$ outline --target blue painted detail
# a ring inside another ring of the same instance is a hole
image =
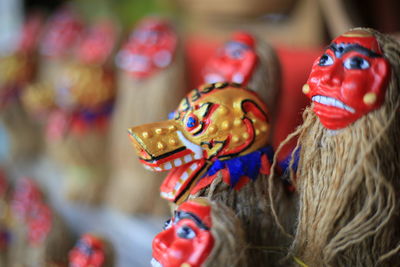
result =
[[[301,147],[298,147],[294,154],[292,150],[287,157],[283,160],[279,162],[278,163],[278,164],[282,171],[282,173],[286,173],[289,172],[290,164],[290,162],[292,158],[292,153],[294,156],[294,162],[292,168],[295,173],[297,171],[300,155]]]
[[[186,127],[187,126],[188,128],[192,128],[196,126],[197,122],[197,120],[193,117],[189,117],[187,121]]]
[[[173,111],[174,112],[170,112],[168,115],[168,119],[171,120],[175,119],[175,112]]]
[[[113,104],[110,103],[105,105],[98,110],[95,111],[84,109],[79,112],[79,116],[87,123],[89,124],[93,122],[97,119],[101,117],[107,117],[111,115],[113,108]]]
[[[273,149],[271,146],[267,146],[251,153],[238,157],[222,161],[217,159],[211,166],[202,178],[205,177],[211,176],[223,169],[228,169],[230,176],[230,184],[231,188],[235,187],[238,182],[242,176],[246,176],[252,180],[256,180],[260,172],[261,164],[261,157],[265,154],[268,158],[271,163],[274,155]]]

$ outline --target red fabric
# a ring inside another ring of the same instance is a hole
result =
[[[282,85],[278,108],[275,130],[273,134],[273,139],[272,144],[275,150],[280,142],[285,139],[287,135],[291,133],[302,121],[301,113],[309,102],[309,101],[302,92],[302,87],[307,80],[313,62],[317,57],[321,55],[322,47],[306,48],[291,48],[279,45],[275,47],[281,64],[282,81]],[[185,49],[187,69],[186,67],[189,83],[188,91],[200,85],[201,79],[200,74],[205,63],[221,43],[194,37],[191,37],[186,40]],[[296,143],[293,142],[280,153],[278,159],[282,161],[288,154]]]

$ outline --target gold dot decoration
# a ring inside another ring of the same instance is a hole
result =
[[[235,134],[232,138],[232,142],[237,143],[240,141],[240,137],[236,135]]]
[[[217,131],[217,127],[215,126],[210,126],[209,128],[209,132],[212,133],[216,133]]]
[[[241,119],[235,119],[233,123],[233,125],[237,127],[242,125],[242,123],[243,123]]]
[[[166,147],[164,143],[160,141],[157,143],[157,148],[161,150],[162,150]]]
[[[304,84],[302,88],[302,92],[305,94],[308,94],[310,91],[310,86],[308,84]]]
[[[146,139],[150,138],[151,136],[149,132],[146,131],[142,133],[142,137]]]
[[[220,114],[225,115],[229,112],[227,108],[223,106],[221,106],[220,108],[219,106],[218,112],[219,110]]]
[[[227,130],[230,129],[230,125],[229,121],[223,121],[221,127],[223,130]]]
[[[246,132],[242,134],[242,136],[244,139],[248,139],[249,138],[249,134]]]
[[[367,105],[372,105],[376,102],[377,98],[377,95],[374,93],[370,93],[372,92],[365,94],[363,98],[363,102]]]
[[[169,143],[172,145],[176,145],[177,143],[177,142],[174,138],[170,138],[172,139],[169,139]]]
[[[165,132],[164,131],[162,128],[156,128],[155,131],[156,134],[161,135]]]

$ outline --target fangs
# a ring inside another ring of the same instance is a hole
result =
[[[164,267],[160,264],[162,263],[160,263],[154,258],[152,258],[151,261],[151,266],[154,267]]]
[[[323,104],[329,106],[331,106],[343,109],[352,113],[355,113],[355,110],[342,102],[341,101],[331,97],[321,95],[317,95],[312,97],[312,101]]]

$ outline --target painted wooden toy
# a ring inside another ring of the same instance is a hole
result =
[[[72,9],[65,7],[58,11],[52,16],[47,21],[40,40],[39,49],[40,61],[39,59],[38,73],[35,81],[27,86],[23,91],[22,100],[25,108],[34,119],[45,125],[47,121],[49,112],[55,108],[55,99],[56,97],[54,88],[59,80],[60,75],[64,69],[66,64],[73,58],[72,54],[76,47],[82,35],[83,27],[82,21]]]
[[[203,198],[195,198],[183,203],[176,209],[172,218],[165,223],[164,230],[155,237],[152,244],[153,252],[153,258],[151,262],[153,267],[173,267],[190,266],[194,267],[205,266],[248,266],[246,260],[247,254],[247,246],[245,240],[245,236],[240,221],[231,209],[220,203]]]
[[[74,247],[69,253],[69,267],[110,267],[114,266],[114,262],[113,251],[109,242],[98,236],[90,233],[86,233],[78,240]]]
[[[9,266],[65,266],[67,262],[67,256],[68,251],[72,246],[70,234],[64,224],[51,208],[44,200],[41,192],[37,184],[31,178],[21,178],[17,182],[13,196],[11,200],[11,213],[13,220],[10,231],[12,238],[10,244],[10,249]]]
[[[30,82],[34,79],[37,67],[37,61],[36,50],[38,43],[38,36],[42,29],[42,17],[37,14],[33,14],[27,18],[20,34],[18,45],[11,54],[0,57],[0,120],[4,125],[10,141],[10,149],[9,153],[11,161],[28,159],[32,159],[39,152],[41,145],[38,126],[31,122],[26,112],[21,104],[20,98],[22,89]]]
[[[105,185],[109,176],[108,153],[108,138],[109,122],[112,110],[115,91],[114,74],[109,64],[117,39],[117,32],[113,22],[102,20],[93,24],[84,34],[74,54],[76,61],[66,64],[63,71],[59,73],[58,80],[54,87],[56,108],[49,116],[46,129],[46,139],[50,152],[66,170],[65,192],[68,199],[85,203],[97,204],[102,200]]]
[[[167,209],[166,204],[153,196],[157,193],[162,178],[160,174],[148,172],[137,162],[132,159],[132,152],[129,142],[126,138],[126,129],[131,126],[161,120],[176,107],[180,98],[184,96],[184,78],[183,57],[178,36],[169,22],[164,19],[152,17],[141,20],[119,52],[116,57],[116,63],[119,68],[118,87],[118,93],[113,118],[111,144],[112,181],[109,185],[107,201],[110,206],[129,213],[166,213]]]
[[[169,171],[160,188],[162,197],[177,205],[190,198],[204,196],[221,202],[234,210],[242,221],[246,234],[247,241],[250,246],[270,246],[287,244],[288,240],[279,235],[279,231],[271,230],[277,227],[271,217],[267,195],[267,180],[265,175],[270,174],[270,164],[273,154],[272,148],[268,145],[269,123],[266,105],[253,91],[242,88],[239,84],[217,83],[204,85],[190,92],[182,101],[169,120],[130,128],[129,135],[139,157],[139,161],[147,168],[153,171]],[[289,224],[292,218],[290,210],[294,208],[285,192],[283,184],[278,180],[274,194],[279,202],[280,212],[289,214],[286,219]],[[265,262],[269,262],[269,254],[259,250],[252,250],[249,259],[255,263],[265,256]]]
[[[299,137],[297,147],[301,150],[295,182],[300,198],[298,223],[291,253],[298,257],[309,266],[393,266],[398,264],[400,246],[399,215],[400,201],[398,195],[400,184],[399,146],[397,141],[400,137],[400,80],[400,46],[395,40],[372,29],[355,28],[334,39],[325,51],[315,62],[303,91],[312,101],[312,105],[304,111],[304,124],[295,132]]]

